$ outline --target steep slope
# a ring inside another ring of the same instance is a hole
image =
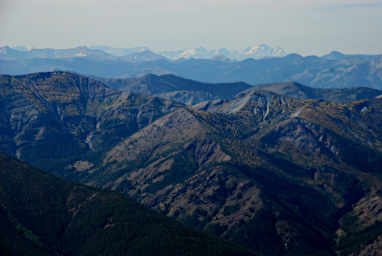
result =
[[[340,209],[335,215],[338,222],[336,230],[336,249],[339,255],[378,255],[380,244],[380,236],[382,232],[380,228],[380,194],[381,184],[380,175],[382,163],[381,132],[381,116],[382,103],[381,98],[364,101],[358,101],[347,104],[337,104],[320,101],[300,101],[283,98],[270,94],[265,95],[253,90],[251,95],[243,93],[230,102],[217,102],[204,105],[205,109],[220,113],[235,114],[235,120],[242,120],[239,125],[229,124],[238,137],[245,139],[246,143],[241,143],[240,147],[245,148],[256,147],[272,155],[273,162],[279,166],[284,174],[301,180],[328,194]],[[253,157],[253,153],[249,149],[247,153],[242,153],[240,163],[247,162],[254,165],[259,165],[259,160]],[[229,145],[236,152],[240,152],[238,148]],[[255,118],[250,118],[251,113],[256,113]],[[261,129],[252,128],[261,126]]]
[[[207,131],[192,113],[185,111],[178,112],[164,117],[126,141],[109,153],[102,170],[95,170],[95,179],[91,176],[86,178],[92,180],[105,180],[99,178],[100,172],[109,173],[120,173],[116,182],[105,182],[103,186],[126,192],[146,205],[153,207],[190,225],[195,226],[263,252],[268,255],[277,255],[281,253],[286,253],[283,243],[289,248],[291,255],[318,253],[327,250],[327,241],[312,227],[301,225],[303,218],[291,215],[287,209],[275,202],[265,188],[267,184],[255,179],[248,174],[248,167],[241,167],[233,162],[231,154],[224,152],[221,145],[207,135]],[[298,240],[298,244],[288,240],[289,231],[276,227],[284,222],[296,227],[294,239]],[[324,198],[313,192],[311,196],[322,203],[329,204]],[[142,142],[141,136],[154,143],[137,144]],[[283,185],[295,190],[299,189],[288,183]],[[152,140],[148,133],[159,140]],[[136,153],[131,149],[143,149]],[[315,246],[319,243],[324,249]],[[172,127],[173,122],[178,125]],[[277,217],[274,211],[279,212]]]
[[[100,155],[120,140],[132,134],[161,116],[175,109],[181,105],[156,98],[147,97],[133,94],[126,94],[110,89],[99,82],[82,76],[63,72],[53,72],[51,73],[41,73],[15,77],[7,76],[0,76],[0,105],[2,110],[0,115],[2,136],[1,151],[16,156],[37,166],[52,171],[70,166],[77,157],[86,155],[86,159],[92,159],[96,162]],[[94,165],[93,161],[73,163],[73,168],[80,171],[89,166]]]
[[[117,193],[100,191],[84,186],[69,183],[50,175],[44,173],[12,158],[0,154],[0,213],[2,217],[0,223],[2,228],[0,233],[1,249],[10,253],[9,255],[25,255],[23,250],[33,248],[26,254],[33,255],[195,255],[249,255],[249,253],[233,245],[185,228],[181,225],[139,205],[133,201]]]
[[[112,88],[128,92],[138,93],[142,93],[150,95],[154,95],[171,100],[181,102],[190,105],[192,105],[203,101],[215,99],[229,99],[241,91],[251,88],[251,86],[245,83],[240,82],[234,83],[212,84],[199,82],[171,75],[163,75],[159,76],[150,74],[143,77],[131,79],[99,79]]]
[[[339,104],[310,100],[304,101],[279,96],[275,94],[253,91],[241,92],[235,99],[217,104],[212,113],[200,112],[189,109],[181,109],[163,117],[119,144],[106,154],[101,167],[90,170],[81,180],[89,184],[122,191],[134,197],[143,203],[179,220],[271,255],[334,255],[333,237],[347,226],[357,225],[351,222],[344,225],[343,218],[357,209],[352,205],[375,197],[381,187],[379,171],[382,165],[381,100],[377,99],[346,104]],[[375,230],[375,221],[368,226],[360,228],[359,232],[367,232],[370,236],[368,241],[373,242],[380,234],[379,230],[372,235],[365,229],[370,226]],[[357,232],[345,232],[338,239],[339,248]],[[373,220],[380,217],[369,215]]]
[[[378,245],[381,233],[379,228],[382,154],[382,98],[340,103],[308,99],[300,99],[254,90],[241,91],[234,99],[209,101],[192,108],[160,99],[115,91],[94,80],[72,74],[56,72],[17,77],[4,76],[0,105],[3,110],[0,134],[2,150],[14,149],[10,154],[18,155],[55,173],[93,186],[116,190],[128,194],[147,206],[192,226],[233,241],[267,255],[356,255],[368,252]],[[55,135],[50,137],[39,136],[40,126]],[[70,144],[62,152],[53,146]],[[85,88],[91,86],[96,93],[90,95]]]

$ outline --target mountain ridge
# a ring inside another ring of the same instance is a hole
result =
[[[382,124],[382,101],[380,97],[340,103],[313,99],[300,99],[254,89],[239,92],[233,99],[218,99],[210,102],[201,109],[150,96],[123,93],[106,87],[103,83],[83,76],[61,72],[52,72],[21,77],[0,76],[0,105],[3,110],[0,116],[0,150],[19,157],[57,175],[93,186],[123,192],[146,206],[191,226],[240,244],[264,255],[335,255],[346,256],[370,250],[370,246],[379,245],[380,228],[378,222],[382,217],[378,209],[382,208],[380,170],[382,163],[382,136],[380,128]],[[89,84],[93,88],[95,97],[87,97]]]
[[[206,82],[215,83],[243,81],[249,84],[277,83],[285,81],[294,81],[316,88],[336,88],[367,87],[381,89],[381,55],[363,57],[355,55],[350,55],[345,58],[335,60],[314,56],[305,57],[295,54],[290,54],[284,57],[261,59],[249,59],[242,61],[229,61],[214,59],[186,59],[174,60],[160,59],[143,62],[130,62],[119,58],[110,60],[94,59],[85,57],[46,59],[29,59],[11,60],[4,58],[0,58],[0,73],[13,75],[56,70],[66,70],[96,77],[117,78],[128,78],[140,76],[151,73],[160,74],[173,74],[190,79]]]
[[[191,105],[204,101],[218,98],[229,99],[241,91],[251,88],[251,86],[243,82],[211,84],[213,83],[204,83],[176,76],[172,74],[166,74],[158,76],[153,74],[149,74],[142,77],[126,79],[108,79],[96,78],[112,88],[128,92],[140,93],[157,96],[171,100],[179,101]]]
[[[147,47],[121,48],[115,48],[107,46],[79,46],[74,48],[62,49],[45,48],[45,49],[23,47],[21,46],[16,46],[0,45],[0,49],[11,51],[15,51],[24,52],[24,55],[30,57],[56,57],[65,52],[67,53],[72,52],[72,57],[76,56],[77,50],[80,49],[89,53],[103,53],[106,58],[106,54],[117,57],[138,56],[144,52],[151,52],[151,55],[160,56],[174,60],[179,59],[198,58],[207,59],[211,59],[217,56],[223,56],[229,59],[241,60],[247,58],[257,58],[278,57],[285,56],[286,52],[280,47],[273,48],[265,44],[261,44],[259,45],[252,46],[242,50],[231,50],[226,48],[214,49],[207,49],[203,47],[189,49],[175,50],[151,50]],[[78,56],[85,56],[84,53]]]
[[[193,105],[212,100],[227,99],[231,99],[240,92],[247,90],[269,91],[277,94],[295,98],[308,99],[317,99],[338,102],[347,102],[369,98],[373,98],[382,94],[382,90],[373,89],[365,87],[359,87],[339,89],[333,88],[312,88],[296,82],[291,82],[255,85],[250,85],[243,82],[229,83],[204,83],[179,77],[172,74],[167,74],[158,76],[153,74],[149,74],[138,78],[116,79],[94,78],[103,82],[110,87],[116,89],[129,92],[142,93],[161,97],[169,100],[176,101],[189,105]]]

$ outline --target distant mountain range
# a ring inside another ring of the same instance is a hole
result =
[[[0,57],[3,59],[13,60],[26,59],[52,59],[69,58],[84,57],[94,59],[98,59],[105,60],[113,58],[113,56],[104,52],[100,50],[92,49],[85,47],[79,47],[68,49],[53,49],[49,48],[45,49],[38,49],[22,50],[22,51],[6,46],[0,48]]]
[[[66,72],[47,72],[18,76],[0,75],[0,151],[18,158],[61,177],[95,187],[122,192],[148,207],[195,228],[234,242],[261,255],[277,256],[281,255],[296,256],[336,255],[343,256],[380,255],[382,243],[382,182],[380,173],[382,164],[382,98],[379,91],[361,88],[336,90],[317,90],[293,83],[262,85],[248,88],[248,84],[206,84],[170,75],[145,77],[141,79],[125,80],[104,80],[121,89],[141,89],[148,94],[174,93],[182,91],[212,94],[216,98],[191,106],[154,96],[111,89],[99,80]],[[14,193],[4,199],[8,204],[21,193],[25,202],[55,202],[47,193],[28,195],[28,187],[20,188],[19,179],[11,178],[17,183],[13,186],[6,179],[3,186]],[[85,201],[87,213],[101,214],[103,227],[108,224],[111,216],[101,204],[120,201],[103,199],[101,192],[99,202]],[[57,209],[68,207],[67,200],[73,197],[63,197]],[[103,244],[90,239],[96,249]],[[14,207],[22,213],[29,214],[24,208]],[[74,198],[74,202],[81,206],[81,200]],[[4,196],[4,189],[0,186],[0,196]],[[19,175],[10,170],[7,175]],[[116,206],[116,215],[122,209]],[[85,213],[83,221],[90,220]],[[45,230],[47,238],[51,229]],[[137,231],[136,236],[145,236]],[[69,192],[72,185],[66,185]]]
[[[262,45],[249,47],[241,51],[237,50],[231,50],[226,48],[214,49],[210,50],[203,47],[195,48],[191,49],[163,51],[159,51],[160,54],[170,59],[188,59],[192,58],[205,59],[209,59],[224,58],[234,60],[242,60],[250,58],[258,59],[263,58],[278,57],[282,57],[288,55],[283,49],[279,47],[273,48],[265,44],[260,44]]]
[[[153,51],[146,47],[124,48],[116,48],[105,46],[84,46],[66,49],[35,49],[22,46],[0,46],[0,53],[2,53],[3,57],[8,57],[10,58],[15,57],[12,51],[21,51],[24,53],[24,57],[29,58],[49,58],[72,57],[100,57],[100,50],[106,54],[116,57],[126,57],[130,55],[138,55],[144,52],[154,54],[161,57],[175,60],[178,59],[188,59],[192,58],[205,59],[223,58],[235,60],[241,60],[249,58],[260,59],[258,58],[281,57],[287,55],[285,51],[279,47],[273,48],[265,44],[260,44],[262,45],[249,47],[241,51],[237,50],[232,50],[224,48],[218,49],[207,49],[203,47],[188,49],[177,50],[157,51]],[[139,59],[139,61],[145,61],[145,59]]]
[[[146,51],[150,51],[150,49],[146,47],[142,47],[126,48],[116,48],[108,46],[88,46],[88,48],[92,49],[99,50],[103,51],[111,55],[118,56],[123,57],[121,56],[126,56]]]
[[[230,83],[240,81],[250,84],[277,83],[289,81],[293,81],[316,88],[340,88],[363,87],[382,89],[382,55],[346,55],[335,51],[322,57],[312,56],[305,57],[295,54],[290,54],[284,57],[279,57],[256,59],[248,59],[241,61],[233,61],[221,56],[213,59],[197,59],[193,58],[172,60],[144,48],[140,48],[130,51],[128,55],[118,56],[112,55],[101,50],[84,47],[63,50],[45,49],[40,49],[28,51],[20,51],[4,46],[0,51],[0,73],[14,75],[37,72],[64,70],[97,77],[114,78],[132,78],[146,75],[151,73],[159,75],[166,74],[171,74],[195,80],[212,83]]]

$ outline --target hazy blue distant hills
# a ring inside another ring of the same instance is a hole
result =
[[[141,51],[129,54],[130,55],[122,56],[121,58],[122,60],[130,62],[147,62],[159,60],[165,60],[166,58],[149,50],[143,50],[145,51]]]
[[[322,56],[322,58],[323,58],[331,60],[337,60],[349,58],[357,58],[368,59],[372,59],[376,56],[375,55],[359,54],[345,54],[338,51],[333,51],[328,54]]]
[[[217,57],[223,57],[227,59],[237,60],[241,60],[249,58],[254,58],[256,59],[274,57],[281,57],[286,55],[285,51],[279,47],[273,48],[264,44],[260,44],[262,45],[249,47],[241,51],[237,50],[232,50],[224,48],[218,49],[207,49],[203,47],[188,49],[177,50],[153,51],[146,47],[122,48],[116,48],[105,46],[82,46],[74,48],[64,49],[36,49],[19,46],[3,46],[0,48],[7,48],[16,51],[23,51],[23,58],[54,58],[77,57],[84,57],[88,56],[92,57],[99,56],[102,51],[104,59],[108,55],[116,57],[124,57],[131,56],[128,60],[139,61],[149,61],[153,58],[147,59],[148,53],[157,57],[173,59],[189,59],[193,58],[204,59],[213,59]],[[142,54],[147,58],[138,58]],[[132,56],[137,56],[136,59]]]
[[[121,49],[108,48],[106,47],[91,48],[84,46],[66,49],[55,49],[49,48],[43,49],[17,50],[7,46],[0,47],[0,58],[5,60],[20,61],[34,59],[36,60],[41,59],[50,60],[79,58],[102,61],[113,60],[117,61],[142,62],[151,61],[161,59],[166,59],[162,55],[156,54],[145,48]]]
[[[18,58],[23,58],[27,55],[22,51],[20,51],[7,46],[5,46],[0,48],[0,53],[1,59],[6,60],[14,60]]]
[[[124,48],[116,48],[108,46],[88,46],[90,49],[94,49],[101,50],[109,54],[116,56],[125,56],[149,50],[149,48],[145,47]]]
[[[0,51],[9,52],[9,54],[0,54],[0,73],[13,75],[45,71],[64,70],[100,77],[113,78],[124,78],[142,76],[149,73],[160,74],[168,73],[194,80],[213,83],[223,83],[241,81],[251,84],[276,83],[288,81],[295,81],[316,88],[337,88],[366,87],[378,89],[382,89],[382,55],[345,55],[338,53],[333,53],[323,57],[311,56],[305,57],[295,54],[291,54],[284,57],[256,59],[248,59],[241,61],[230,61],[215,59],[186,59],[170,60],[147,51],[137,52],[129,56],[121,57],[98,53],[92,58],[89,50],[87,56],[79,56],[52,58],[48,57],[30,58],[18,57],[23,56],[24,52],[2,48]],[[75,54],[82,54],[81,49],[76,49]]]
[[[266,84],[260,85],[256,85],[253,87],[257,90],[269,91],[281,95],[295,98],[306,99],[316,99],[329,101],[334,102],[348,102],[358,100],[374,98],[382,94],[382,90],[380,90],[364,87],[342,88],[344,89],[334,88],[314,88],[302,85],[298,83],[292,82],[287,82],[285,83]]]
[[[91,49],[83,46],[74,48],[64,49],[55,49],[51,48],[41,49],[35,49],[25,50],[21,51],[13,49],[7,46],[0,48],[0,54],[1,58],[4,58],[12,60],[35,59],[61,59],[69,58],[84,57],[103,60],[113,58],[113,56],[104,52],[100,50],[95,49]]]

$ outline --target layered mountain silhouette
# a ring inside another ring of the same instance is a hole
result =
[[[348,102],[358,100],[374,98],[382,94],[381,90],[374,89],[366,87],[356,87],[340,89],[334,88],[314,88],[310,87],[294,82],[288,82],[284,83],[266,84],[253,86],[258,90],[270,91],[279,95],[287,96],[295,98],[306,99],[313,99],[324,100],[334,102]]]
[[[229,243],[186,228],[180,224],[143,207],[119,193],[102,191],[76,184],[70,183],[43,172],[15,159],[0,154],[0,172],[1,176],[0,185],[0,249],[1,255],[251,255],[249,252]]]
[[[84,57],[92,59],[105,60],[112,59],[113,57],[112,55],[108,54],[103,51],[82,46],[74,48],[64,49],[42,48],[44,49],[33,49],[24,51],[20,51],[9,47],[10,46],[5,46],[0,48],[0,56],[5,59],[12,60],[35,59],[63,59],[80,57]]]
[[[15,45],[11,46],[5,45],[0,45],[0,56],[11,58],[19,57],[30,58],[46,58],[69,57],[82,57],[99,55],[99,52],[104,52],[104,58],[106,55],[117,57],[127,57],[135,61],[142,61],[153,60],[153,58],[147,58],[150,56],[173,59],[187,59],[191,58],[212,59],[220,56],[228,59],[243,60],[241,59],[253,58],[257,59],[262,58],[278,57],[285,56],[286,52],[282,48],[278,47],[274,48],[265,44],[255,45],[242,50],[233,50],[225,48],[215,49],[207,49],[203,47],[178,50],[171,50],[153,51],[146,47],[122,48],[116,48],[108,46],[83,46],[65,49],[50,49],[52,48],[41,49]],[[21,52],[22,54],[17,56],[13,54],[15,52]],[[82,54],[77,55],[81,49]],[[143,52],[144,58],[140,57]],[[133,55],[137,57],[132,59]]]
[[[310,90],[298,84],[266,85],[240,90],[235,97],[232,85],[227,87],[227,98],[218,94],[219,88],[226,88],[226,84],[213,86],[216,99],[201,102],[192,107],[157,97],[111,89],[98,80],[65,72],[50,72],[19,76],[0,76],[0,104],[1,108],[0,151],[17,157],[51,173],[95,187],[123,192],[143,204],[185,224],[238,243],[242,246],[265,255],[365,255],[380,252],[382,232],[382,207],[380,174],[382,163],[382,99],[378,91],[365,89],[337,90],[335,94],[325,90]],[[152,94],[182,90],[201,91],[212,86],[171,76],[150,76],[140,79],[107,82],[121,88],[143,88]]]
[[[27,73],[60,70],[65,70],[98,77],[117,78],[130,78],[153,73],[158,75],[165,74],[171,74],[199,81],[214,83],[229,83],[241,81],[251,84],[278,83],[288,81],[295,81],[316,88],[337,88],[366,87],[378,89],[382,89],[381,70],[382,55],[347,55],[336,52],[320,57],[314,56],[303,57],[297,54],[290,54],[283,57],[255,59],[250,58],[240,61],[228,61],[220,55],[212,59],[185,59],[171,60],[164,58],[144,48],[134,51],[126,56],[113,56],[100,50],[84,47],[62,50],[38,50],[26,52],[4,47],[0,49],[0,74],[18,75]]]
[[[96,78],[112,88],[132,93],[140,93],[148,95],[153,95],[170,100],[180,102],[189,105],[193,105],[205,101],[216,99],[229,99],[240,92],[252,88],[252,86],[242,82],[213,84],[200,82],[183,78],[169,74],[160,76],[149,74],[142,77],[126,79],[106,79]]]
[[[151,74],[142,77],[122,79],[109,79],[95,78],[103,82],[109,87],[131,93],[140,93],[148,95],[153,95],[170,100],[180,102],[189,105],[193,105],[201,102],[219,99],[231,99],[240,92],[254,88],[258,90],[273,92],[280,95],[303,99],[318,99],[336,102],[346,102],[370,98],[374,98],[382,94],[381,90],[364,87],[357,87],[341,89],[331,88],[313,88],[294,82],[290,82],[258,85],[252,86],[243,82],[229,83],[204,83],[171,75],[163,75],[159,76]]]

